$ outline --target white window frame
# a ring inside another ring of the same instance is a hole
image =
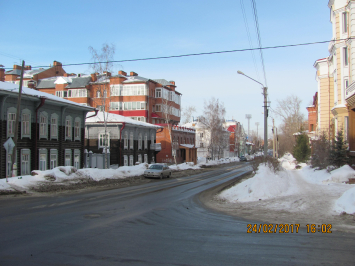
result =
[[[151,134],[151,144],[154,144],[155,142],[155,138],[154,134]]]
[[[124,149],[128,149],[128,132],[126,131],[125,130],[123,139],[124,141]]]
[[[156,88],[155,91],[155,98],[162,98],[162,88]]]
[[[157,104],[155,108],[155,111],[158,112],[162,112],[162,105],[161,104]]]
[[[47,112],[40,112],[39,123],[39,138],[41,139],[48,139],[48,116]]]
[[[65,123],[65,140],[68,140],[66,139],[72,140],[72,117],[70,116],[66,116]]]
[[[106,147],[104,141],[105,135],[104,131],[103,133],[99,133],[98,138],[98,148],[105,148],[105,147],[109,148],[110,146],[110,136],[109,132],[106,133],[107,141],[107,145]]]
[[[53,139],[58,139],[58,123],[59,119],[57,118],[59,118],[58,114],[54,113],[51,116],[51,118],[50,122],[51,120],[50,133],[50,138]]]
[[[130,149],[134,149],[134,133],[132,132],[130,132],[130,139],[129,143],[130,145]]]
[[[22,138],[26,137],[31,138],[31,112],[29,109],[25,109],[22,111],[21,120],[21,138]]]
[[[53,168],[58,167],[58,150],[56,149],[50,149],[50,159],[49,157],[50,163],[50,169],[55,169]]]
[[[146,133],[144,136],[144,149],[148,149],[148,137]]]
[[[342,28],[343,32],[342,30],[343,33],[347,33],[347,26],[348,22],[347,19],[348,15],[347,12],[343,12],[342,15]]]
[[[146,154],[144,154],[144,163],[148,163],[148,155]]]
[[[81,138],[81,119],[78,117],[76,117],[74,121],[74,140],[79,140],[80,142]]]
[[[30,149],[21,149],[21,175],[30,175],[31,173],[31,153]]]
[[[123,156],[124,162],[124,166],[128,166],[128,156],[126,155]]]
[[[140,154],[138,154],[138,162],[141,163],[142,163],[142,155]]]
[[[96,98],[101,98],[101,94],[100,90],[97,90],[96,93]]]
[[[71,149],[65,149],[64,156],[64,165],[67,166],[73,166],[71,165],[72,163],[72,153]]]
[[[134,166],[134,157],[135,156],[131,155],[129,157],[129,166]]]
[[[348,47],[346,46],[344,47],[343,48],[343,64],[344,66],[348,66],[349,62],[348,61]]]
[[[39,149],[39,154],[38,152],[39,160],[39,164],[38,166],[39,170],[43,171],[47,170],[47,166],[48,154],[47,149]]]
[[[75,149],[74,152],[74,166],[76,169],[80,169],[80,151],[79,149]]]
[[[139,133],[138,140],[138,149],[141,150],[142,150],[142,135],[143,134]]]
[[[9,107],[7,113],[7,137],[14,137],[15,129],[15,124],[17,109],[13,107]]]

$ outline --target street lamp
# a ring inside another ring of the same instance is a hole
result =
[[[264,133],[264,157],[268,156],[267,155],[268,147],[267,130],[267,119],[268,115],[267,104],[267,86],[266,88],[263,84],[256,80],[246,75],[242,72],[238,70],[237,73],[243,75],[252,80],[262,85],[263,93],[262,93],[264,96]]]

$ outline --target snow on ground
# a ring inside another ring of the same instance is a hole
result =
[[[8,182],[4,179],[0,179],[0,191],[25,191],[29,192],[32,188],[42,184],[49,183],[53,184],[67,182],[77,182],[84,179],[99,181],[105,179],[122,179],[133,176],[138,176],[143,175],[144,171],[148,168],[148,164],[143,163],[135,166],[125,166],[119,167],[116,165],[112,165],[110,169],[85,168],[77,170],[77,169],[71,166],[61,166],[50,170],[42,171],[36,170],[32,171],[35,175],[31,175],[12,177],[8,178]],[[233,162],[234,161],[239,161],[239,158],[233,157],[234,158],[216,160],[207,162],[202,160],[196,165],[192,163],[185,163],[169,166],[170,169],[178,171],[190,169],[199,169],[204,165],[214,165]]]
[[[260,165],[254,176],[220,193],[217,197],[230,204],[237,212],[248,214],[250,218],[251,213],[247,209],[251,209],[256,213],[264,213],[269,220],[284,217],[282,218],[294,219],[301,218],[308,219],[308,223],[315,220],[329,223],[333,219],[339,221],[346,218],[340,218],[339,214],[355,214],[355,185],[346,184],[350,177],[355,177],[355,171],[350,167],[346,165],[329,173],[325,170],[316,171],[305,164],[301,164],[301,169],[295,169],[295,160],[289,153],[279,160],[285,169],[275,174],[266,165]],[[349,222],[353,226],[352,230],[355,230],[355,223],[353,220]],[[254,216],[256,219],[261,217]]]

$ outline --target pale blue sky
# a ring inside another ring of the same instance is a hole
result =
[[[188,0],[168,1],[164,0],[100,1],[45,1],[0,1],[0,16],[2,25],[0,47],[0,64],[11,68],[13,64],[20,64],[21,58],[33,66],[53,64],[54,59],[64,64],[71,63],[91,62],[91,57],[88,47],[100,48],[104,42],[113,43],[116,48],[115,60],[142,58],[250,48],[245,27],[240,0]],[[162,78],[175,81],[179,92],[183,93],[182,106],[195,105],[198,111],[197,115],[202,113],[204,101],[214,96],[224,102],[227,110],[227,119],[234,118],[241,122],[247,127],[246,113],[252,114],[251,129],[256,129],[255,122],[260,122],[259,133],[263,131],[262,98],[260,85],[236,73],[240,70],[258,80],[251,53],[251,51],[234,53],[134,62],[121,63],[115,70],[134,71],[146,78]],[[273,46],[330,40],[331,30],[327,0],[270,1],[256,0],[262,45]],[[302,108],[306,116],[306,109],[317,89],[313,64],[317,59],[327,57],[327,43],[307,46],[264,50],[264,57],[271,107],[275,108],[277,99],[282,99],[291,94],[295,94],[303,100]],[[254,47],[258,46],[251,6],[251,0],[243,0]],[[88,66],[64,67],[67,72],[90,73]],[[260,80],[264,84],[259,53],[255,52]]]

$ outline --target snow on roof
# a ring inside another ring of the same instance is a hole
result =
[[[339,104],[335,106],[330,110],[332,110],[340,108],[346,108],[346,105],[344,104]]]
[[[149,79],[143,77],[137,76],[129,76],[128,75],[127,80],[126,80],[122,83],[129,83],[140,82],[144,81],[145,82],[149,80]]]
[[[175,85],[171,83],[164,79],[151,79],[154,81],[164,86],[175,86]]]
[[[138,121],[131,119],[131,118],[116,114],[104,112],[97,112],[99,113],[95,116],[91,117],[88,116],[92,116],[92,112],[87,114],[86,123],[103,123],[104,121],[104,113],[108,122],[113,123],[125,123],[139,126],[157,128],[161,128],[161,127],[156,125],[144,122]]]
[[[181,144],[179,145],[185,147],[190,148],[194,148],[194,145],[190,144]]]
[[[44,97],[50,100],[63,103],[63,104],[72,105],[83,108],[83,109],[94,110],[95,108],[89,106],[85,106],[81,104],[58,97],[54,95],[43,92],[28,88],[29,87],[22,87],[22,94],[24,95],[36,97]],[[10,91],[14,93],[18,93],[19,87],[19,85],[8,82],[1,82],[0,80],[0,91]]]

